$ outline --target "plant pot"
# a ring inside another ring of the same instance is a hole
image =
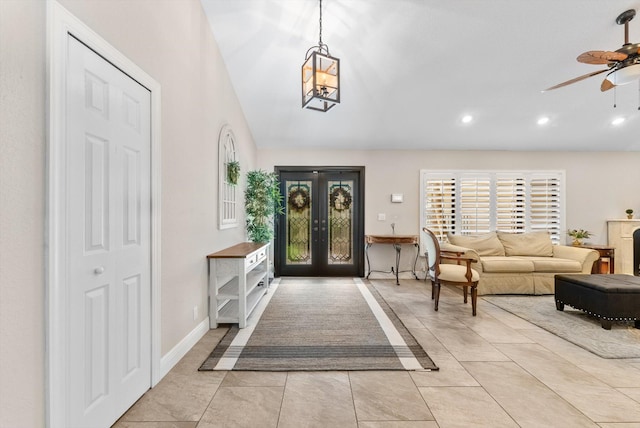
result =
[[[633,214],[627,214],[627,219],[633,219]]]
[[[583,244],[582,239],[580,238],[573,238],[572,245],[573,246],[582,246]]]

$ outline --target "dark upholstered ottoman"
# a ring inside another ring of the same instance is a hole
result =
[[[563,311],[565,304],[584,311],[601,319],[602,328],[610,330],[612,321],[621,320],[635,320],[635,327],[640,329],[640,277],[620,274],[609,275],[605,274],[587,275],[555,275],[555,298],[557,310]]]

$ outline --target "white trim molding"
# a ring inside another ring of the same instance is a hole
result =
[[[155,386],[164,375],[161,366],[161,295],[161,136],[161,87],[159,83],[68,11],[55,0],[47,0],[47,116],[48,122],[46,175],[48,180],[46,207],[45,245],[46,333],[46,427],[68,427],[67,385],[69,376],[66,370],[67,352],[67,298],[66,280],[68,273],[65,265],[67,216],[65,186],[66,175],[65,130],[66,81],[67,36],[72,35],[145,87],[151,92],[151,302],[151,386]]]
[[[175,346],[161,358],[160,365],[160,370],[159,370],[161,378],[165,376],[187,353],[209,330],[209,317],[207,317],[201,322]]]

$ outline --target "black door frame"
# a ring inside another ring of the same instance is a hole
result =
[[[353,243],[354,261],[358,277],[364,277],[364,238],[365,178],[365,166],[276,166],[274,170],[279,179],[283,173],[345,172],[352,173],[356,173],[358,177],[357,191],[359,196],[356,200],[356,205],[353,212],[358,214],[354,218],[354,224],[355,238]],[[285,243],[281,242],[280,235],[280,221],[275,220],[274,268],[276,277],[280,276],[282,247]]]

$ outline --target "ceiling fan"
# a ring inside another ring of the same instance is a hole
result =
[[[608,68],[586,74],[548,88],[541,92],[549,91],[575,83],[593,76],[608,72],[601,85],[601,91],[606,91],[617,86],[626,84],[636,80],[640,79],[640,43],[631,44],[629,41],[628,23],[633,19],[636,14],[635,9],[630,9],[619,15],[616,19],[616,23],[620,25],[624,25],[625,31],[625,40],[623,46],[615,51],[588,51],[583,53],[576,58],[578,62],[597,65],[602,64],[606,64]]]

